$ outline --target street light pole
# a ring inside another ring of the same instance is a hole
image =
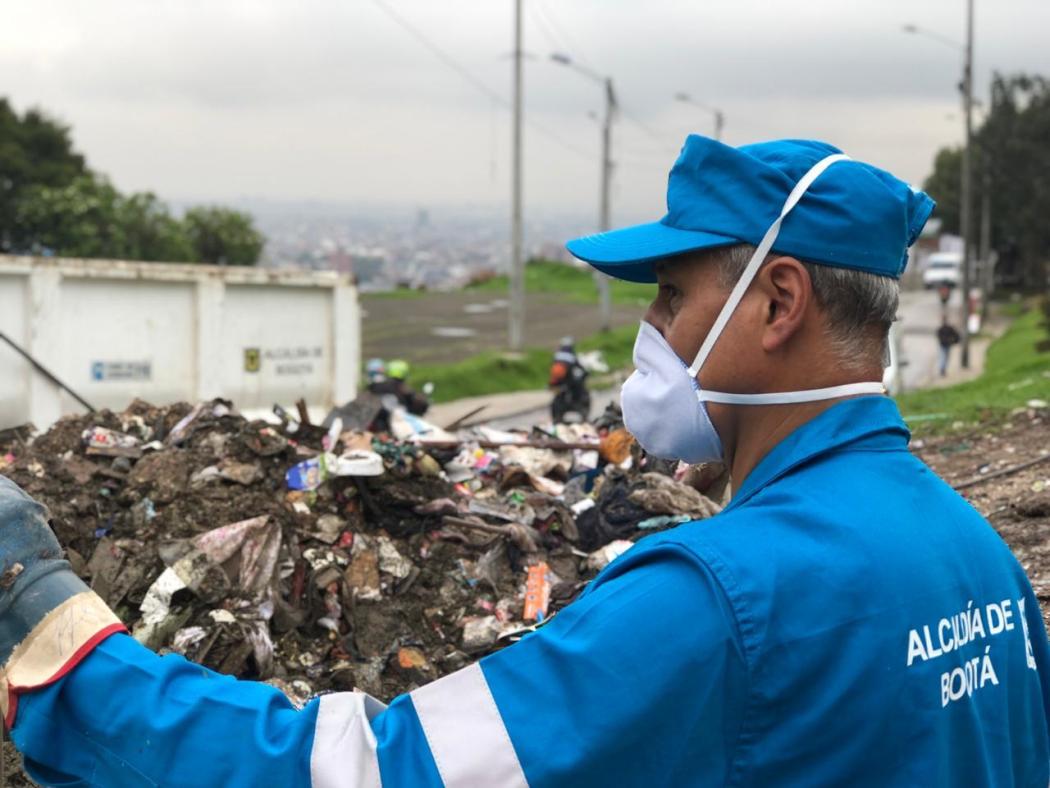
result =
[[[513,67],[512,178],[510,298],[508,339],[511,351],[519,351],[523,348],[525,311],[525,298],[522,226],[522,13],[522,0],[515,0],[515,17]]]
[[[964,56],[963,77],[960,87],[962,95],[965,135],[961,161],[961,180],[960,233],[963,245],[963,259],[960,284],[963,304],[963,324],[961,334],[961,367],[969,368],[970,334],[969,330],[971,306],[970,301],[971,270],[973,253],[972,208],[972,157],[973,139],[972,120],[973,98],[973,34],[974,0],[967,0],[967,27],[965,44],[961,44],[950,38],[912,24],[903,25],[904,32],[922,35],[957,50],[961,50]]]
[[[994,272],[991,259],[991,237],[990,170],[989,155],[987,150],[982,149],[982,165],[981,170],[982,182],[980,228],[978,257],[981,262],[981,273],[980,286],[984,294],[982,301],[982,320],[987,314],[988,302],[993,293],[994,285]]]
[[[973,145],[972,122],[973,92],[972,67],[973,59],[973,0],[967,0],[967,32],[962,90],[965,125],[965,145],[962,158],[960,231],[963,239],[963,262],[961,280],[963,304],[963,325],[961,333],[961,366],[965,369],[969,367],[970,331],[970,295],[971,269],[973,252],[972,235],[972,149]]]
[[[674,97],[676,101],[689,104],[712,114],[714,119],[714,139],[721,142],[725,121],[725,115],[723,111],[700,102],[692,98],[690,94],[683,92],[677,92]]]
[[[611,130],[617,107],[614,88],[611,77],[603,77],[573,61],[571,57],[564,53],[552,53],[551,60],[572,69],[586,77],[602,84],[605,98],[605,109],[602,124],[602,146],[600,184],[599,231],[604,232],[611,229],[610,207],[611,203],[611,185],[613,165],[611,154]],[[610,330],[612,321],[610,284],[608,276],[595,269],[593,275],[599,299],[601,327],[602,332]]]
[[[611,128],[616,105],[615,95],[611,78],[606,77],[604,81],[605,95],[605,111],[602,129],[602,155],[601,190],[599,220],[599,232],[605,232],[611,228],[610,208],[611,198],[610,194],[613,164],[611,157]],[[609,278],[601,272],[594,270],[599,297],[602,331],[611,330],[611,296]]]

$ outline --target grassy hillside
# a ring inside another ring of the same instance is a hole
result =
[[[1012,409],[1024,406],[1031,399],[1050,400],[1050,352],[1040,348],[1049,336],[1040,311],[1031,308],[1016,319],[1008,331],[990,345],[987,354],[984,373],[975,380],[949,387],[907,393],[897,398],[905,418],[923,431],[947,427],[957,421],[969,422],[1006,417]]]
[[[575,303],[596,304],[598,299],[595,281],[590,269],[584,269],[561,263],[542,260],[529,261],[525,268],[525,284],[527,292],[558,294]],[[655,295],[655,285],[631,283],[611,279],[611,296],[614,303],[641,306],[647,305]],[[506,293],[508,289],[508,277],[498,276],[467,287],[469,291]]]
[[[453,364],[431,365],[418,365],[413,367],[410,382],[417,387],[428,381],[435,383],[434,402],[446,402],[465,397],[516,391],[543,389],[547,384],[552,354],[551,348],[531,348],[515,357],[496,351],[482,353]],[[630,364],[637,326],[631,325],[618,328],[580,341],[577,345],[578,352],[601,350],[611,370],[617,370]]]

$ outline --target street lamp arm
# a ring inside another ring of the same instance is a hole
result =
[[[680,92],[675,94],[675,99],[683,103],[686,103],[711,113],[716,116],[720,116],[724,114],[720,109],[696,100],[686,93]]]
[[[965,51],[966,45],[952,38],[913,24],[906,24],[902,26],[903,32],[922,36],[938,42],[959,51]]]
[[[550,60],[559,64],[565,66],[582,75],[594,81],[601,83],[606,83],[606,77],[600,75],[588,68],[577,63],[569,56],[563,53],[551,53]]]
[[[712,113],[719,111],[711,106],[696,100],[689,94],[684,92],[683,92],[677,92],[674,97],[677,101],[688,104]]]

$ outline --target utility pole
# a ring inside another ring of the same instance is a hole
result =
[[[982,147],[981,152],[982,163],[981,168],[982,181],[979,256],[981,263],[981,286],[983,291],[982,306],[983,311],[982,318],[987,315],[988,305],[994,286],[994,271],[991,258],[991,209],[990,196],[991,186],[989,152]]]
[[[971,269],[973,253],[972,234],[972,150],[973,143],[972,124],[973,89],[972,67],[973,61],[973,0],[967,0],[967,31],[962,89],[965,124],[965,145],[962,157],[960,231],[963,243],[963,262],[961,276],[961,284],[963,304],[963,324],[961,332],[961,365],[964,369],[969,367],[970,336],[969,331]]]
[[[610,209],[610,194],[613,165],[611,155],[611,127],[617,111],[617,103],[611,77],[601,76],[590,69],[575,62],[567,53],[552,53],[550,57],[552,61],[569,68],[602,85],[605,96],[605,110],[602,125],[601,183],[599,213],[599,232],[605,232],[611,228]],[[612,321],[610,283],[608,276],[594,269],[593,276],[599,298],[601,326],[602,331],[610,330]]]
[[[725,115],[722,110],[708,105],[692,98],[690,94],[683,92],[679,92],[674,95],[675,100],[684,103],[689,104],[712,114],[714,121],[714,139],[721,142],[725,121]]]
[[[524,347],[525,295],[522,227],[522,0],[515,0],[515,16],[513,68],[512,177],[511,237],[511,265],[510,276],[509,343],[511,351],[519,351]]]
[[[604,232],[611,228],[610,207],[610,193],[613,163],[611,157],[611,128],[616,106],[615,95],[611,78],[607,76],[604,80],[605,96],[605,111],[602,132],[602,159],[599,231]],[[602,330],[609,331],[611,327],[611,297],[609,277],[595,269],[594,274],[599,295]]]

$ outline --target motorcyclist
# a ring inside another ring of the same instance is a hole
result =
[[[408,362],[400,359],[390,360],[386,365],[386,379],[374,389],[370,385],[370,390],[380,395],[387,394],[392,394],[396,396],[400,405],[413,415],[422,416],[427,412],[430,403],[426,393],[419,393],[409,386],[406,380],[410,370]]]
[[[373,384],[377,384],[383,382],[386,378],[386,365],[382,358],[373,358],[368,360],[365,370],[368,383],[370,390]]]
[[[573,337],[566,336],[561,339],[558,350],[554,353],[550,372],[549,385],[556,393],[551,405],[552,421],[561,422],[567,412],[578,412],[583,421],[589,417],[590,399],[586,384],[588,372],[577,356]]]

